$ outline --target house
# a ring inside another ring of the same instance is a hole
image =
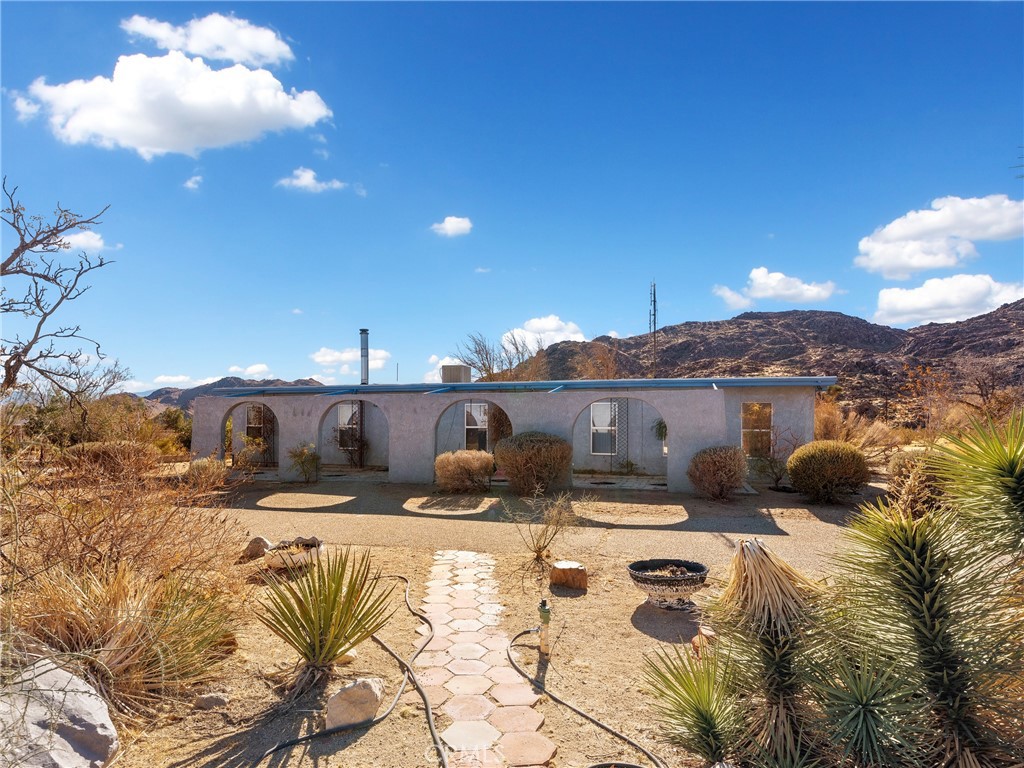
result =
[[[232,450],[241,449],[244,435],[262,440],[265,463],[278,465],[281,479],[299,479],[299,472],[288,464],[287,451],[300,444],[314,444],[326,464],[385,467],[390,483],[433,483],[435,457],[442,452],[470,447],[491,450],[500,436],[532,430],[555,434],[573,443],[573,471],[637,472],[665,476],[669,492],[693,490],[685,472],[693,455],[703,447],[741,444],[749,455],[757,455],[770,445],[773,430],[799,443],[813,440],[815,393],[836,383],[835,377],[746,377],[736,378],[485,382],[451,381],[440,384],[416,384],[332,386],[292,386],[269,388],[224,388],[194,401],[193,450],[198,456],[225,456],[226,431],[230,423]]]

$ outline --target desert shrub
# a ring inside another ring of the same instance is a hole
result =
[[[321,464],[321,456],[315,449],[314,445],[310,443],[297,445],[288,451],[288,456],[291,461],[291,467],[299,471],[306,483],[314,482],[319,476]]]
[[[439,454],[435,460],[435,471],[438,487],[447,492],[459,493],[485,491],[488,487],[490,479],[494,472],[494,458],[489,452],[476,450],[460,450]]]
[[[379,572],[372,573],[369,551],[365,549],[356,561],[349,550],[319,558],[301,576],[291,568],[286,576],[266,575],[267,594],[256,617],[300,656],[300,668],[292,692],[297,695],[327,674],[339,659],[384,626],[393,614],[388,605],[392,587],[384,587]]]
[[[182,694],[192,686],[214,678],[220,663],[234,645],[233,633],[234,615],[224,598],[191,579],[173,576],[155,581],[123,564],[107,571],[75,571],[60,567],[41,573],[22,598],[31,605],[20,612],[22,629],[57,652],[71,658],[107,701],[129,716],[148,715],[160,699]]]
[[[189,465],[184,475],[184,481],[196,487],[213,489],[224,485],[229,475],[229,471],[226,462],[210,457],[193,460]]]
[[[928,468],[928,457],[926,453],[916,453],[900,452],[893,455],[888,464],[888,495],[891,503],[912,515],[916,516],[938,508],[942,501],[942,493],[939,479],[935,473]]]
[[[864,453],[849,443],[833,440],[816,440],[795,450],[787,462],[787,469],[792,485],[810,498],[812,502],[834,503],[839,495],[845,492],[854,492],[868,480],[870,475]]]
[[[267,463],[270,445],[261,437],[252,437],[248,435],[240,435],[244,446],[233,455],[233,465],[244,472],[252,470]]]
[[[495,461],[499,469],[505,473],[512,491],[521,496],[531,496],[538,492],[542,493],[561,476],[569,470],[572,459],[572,445],[565,440],[556,436],[540,432],[530,431],[499,440],[495,447]]]
[[[837,403],[829,399],[819,399],[815,406],[815,439],[820,441],[827,440],[846,442],[858,448],[869,462],[884,459],[907,441],[904,432],[893,428],[881,420],[873,420],[856,412],[842,409]]]
[[[503,498],[502,502],[506,513],[515,525],[520,536],[527,548],[537,561],[544,561],[550,553],[550,548],[553,543],[567,528],[576,526],[580,522],[575,510],[572,494],[567,491],[552,497],[546,497],[538,491],[531,498],[522,500],[519,506]],[[584,495],[577,503],[586,504],[591,500]]]
[[[107,475],[116,475],[149,471],[155,468],[160,456],[160,450],[155,445],[126,441],[81,442],[64,450],[62,458],[65,467],[75,472],[92,473],[98,472]]]
[[[775,490],[779,490],[786,475],[786,465],[790,454],[803,443],[791,430],[778,427],[772,427],[770,434],[767,454],[750,457],[750,466],[758,475],[771,481],[770,487]]]
[[[742,487],[747,474],[747,461],[742,449],[736,446],[717,446],[703,449],[697,452],[691,460],[687,472],[687,476],[699,491],[716,500],[727,500],[736,488]]]

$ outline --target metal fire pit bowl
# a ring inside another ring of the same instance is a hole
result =
[[[628,567],[628,572],[634,584],[648,595],[647,602],[660,608],[672,610],[688,610],[693,608],[692,595],[704,586],[708,573],[708,567],[698,562],[676,559],[652,559],[632,563]],[[671,566],[685,568],[688,573],[676,575],[657,574],[656,571],[665,570]]]

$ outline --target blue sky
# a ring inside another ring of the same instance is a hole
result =
[[[431,381],[438,365],[472,331],[496,339],[517,329],[545,342],[647,332],[649,283],[657,281],[661,324],[723,319],[748,310],[827,309],[901,327],[966,318],[1024,296],[1024,208],[1020,165],[1024,142],[1024,4],[1018,3],[623,3],[3,3],[2,28],[2,170],[29,210],[46,214],[57,201],[84,214],[112,205],[99,227],[73,245],[101,252],[114,263],[93,274],[92,289],[64,313],[134,373],[130,390],[189,385],[227,375],[358,381],[358,328],[370,328],[373,383]],[[5,317],[4,337],[19,328]]]

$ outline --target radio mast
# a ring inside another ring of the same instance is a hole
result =
[[[651,336],[652,350],[650,378],[657,378],[658,372],[658,353],[657,336],[658,320],[657,307],[656,284],[652,279],[650,287],[649,331]]]

